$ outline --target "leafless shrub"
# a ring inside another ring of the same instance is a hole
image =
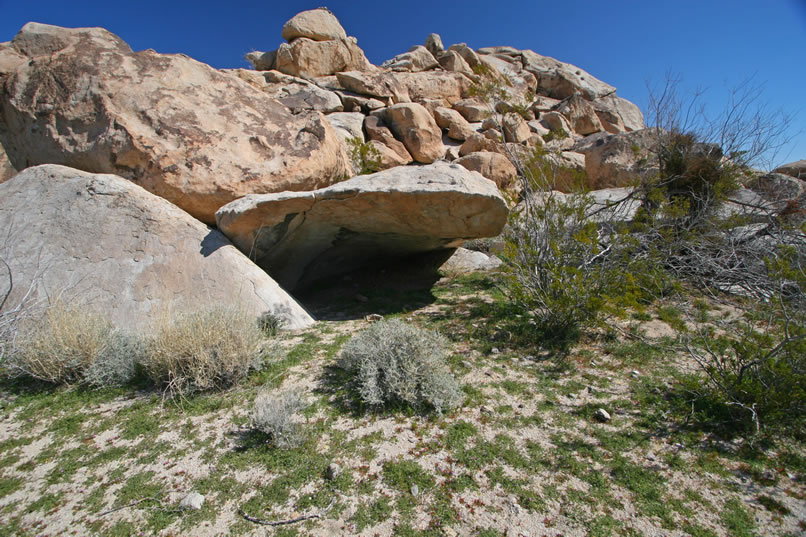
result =
[[[395,319],[375,323],[352,338],[342,350],[341,363],[343,368],[355,375],[357,390],[361,399],[365,404],[376,407],[386,404],[405,404],[420,409],[430,407],[439,413],[455,408],[462,402],[462,393],[447,364],[447,340],[438,333],[422,329]]]
[[[106,357],[115,355],[119,348],[116,344],[116,332],[114,326],[99,315],[70,308],[60,303],[49,306],[42,317],[27,320],[18,326],[13,347],[7,354],[5,361],[7,371],[14,376],[27,376],[47,382],[59,384],[77,384],[83,382],[85,372],[95,363],[102,364]]]
[[[225,388],[234,383],[260,362],[260,346],[262,334],[253,316],[241,309],[218,307],[208,310],[179,316],[175,319],[165,318],[157,328],[154,337],[149,341],[144,362],[146,372],[156,382],[165,386],[166,394],[180,396],[194,392]]]

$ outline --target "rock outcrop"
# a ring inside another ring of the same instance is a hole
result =
[[[66,29],[29,22],[10,44],[28,60],[6,75],[0,97],[0,113],[5,127],[2,140],[12,164],[19,169],[43,163],[57,163],[89,171],[120,175],[175,204],[202,221],[212,224],[217,208],[248,193],[316,189],[348,174],[351,166],[338,137],[322,115],[314,111],[295,114],[274,99],[235,76],[221,72],[182,55],[162,55],[150,50],[134,53],[119,37],[99,28]]]
[[[446,149],[442,142],[442,132],[432,116],[422,105],[415,103],[401,103],[389,107],[384,110],[383,119],[397,138],[401,140],[410,154],[418,163],[430,163],[444,156]]]
[[[2,255],[13,275],[14,288],[8,304],[14,304],[32,284],[39,298],[59,296],[68,303],[99,312],[122,328],[145,331],[161,314],[200,310],[222,304],[238,305],[257,315],[268,312],[278,315],[290,328],[305,327],[313,322],[310,316],[264,272],[233,246],[223,234],[207,227],[170,203],[117,176],[89,173],[58,165],[42,165],[26,169],[0,186],[0,225],[7,239],[3,245]]]
[[[320,8],[311,10],[300,12],[285,23],[281,31],[282,38],[289,42],[301,37],[317,41],[325,41],[343,39],[347,39],[347,34],[335,15],[326,8]]]
[[[806,160],[801,160],[785,164],[775,169],[774,172],[784,174],[800,179],[806,180]]]
[[[438,162],[427,166],[406,166],[358,177],[315,192],[250,195],[222,207],[217,213],[217,225],[243,252],[247,252],[287,289],[296,289],[322,278],[352,269],[370,258],[381,256],[397,256],[449,247],[456,247],[465,239],[498,235],[506,222],[508,210],[494,183],[458,165]]]

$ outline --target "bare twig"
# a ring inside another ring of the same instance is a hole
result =
[[[305,515],[290,519],[275,521],[266,520],[253,517],[247,514],[240,508],[237,512],[246,520],[260,525],[275,526],[288,525],[312,519],[321,518],[332,508],[337,498],[334,497],[326,508],[316,513]]]

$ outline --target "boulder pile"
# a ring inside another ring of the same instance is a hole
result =
[[[288,326],[302,326],[312,320],[271,278],[290,291],[350,269],[372,258],[457,247],[465,240],[498,235],[506,222],[508,209],[499,189],[515,193],[517,165],[536,149],[542,149],[572,181],[584,171],[591,188],[622,187],[646,171],[652,137],[637,106],[616,95],[616,89],[577,67],[533,52],[502,46],[473,49],[463,42],[445,47],[437,34],[375,67],[329,9],[321,8],[298,13],[281,28],[282,43],[274,50],[246,55],[254,69],[216,69],[183,55],[132,50],[123,40],[102,28],[64,28],[31,22],[0,48],[0,219],[4,230],[26,230],[4,244],[0,254],[14,274],[14,286],[31,284],[45,293],[71,288],[118,321],[140,328],[171,297],[179,309],[201,308],[206,302],[239,299],[257,313],[269,311],[285,318]],[[778,172],[803,178],[801,161]],[[500,89],[491,94],[480,90],[491,85]],[[769,189],[774,177],[758,187]]]

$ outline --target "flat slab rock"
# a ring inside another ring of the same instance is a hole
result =
[[[314,322],[307,312],[263,271],[233,246],[224,235],[196,220],[182,210],[129,181],[115,175],[95,174],[57,165],[42,165],[26,169],[0,186],[0,227],[4,235],[0,256],[8,265],[13,277],[13,289],[5,307],[14,307],[32,284],[35,289],[33,299],[60,296],[70,306],[86,308],[101,314],[120,327],[135,331],[146,331],[161,315],[197,311],[221,304],[243,307],[257,316],[268,311],[282,318],[287,328],[302,328]],[[0,277],[0,293],[8,290],[9,280],[4,269]]]
[[[250,195],[225,205],[216,214],[219,229],[288,290],[304,287],[317,280],[354,269],[372,258],[403,255],[459,246],[464,239],[497,236],[506,222],[508,213],[507,205],[493,182],[458,165],[440,161],[429,165],[399,167],[352,179],[312,192],[287,192],[274,194]]]

